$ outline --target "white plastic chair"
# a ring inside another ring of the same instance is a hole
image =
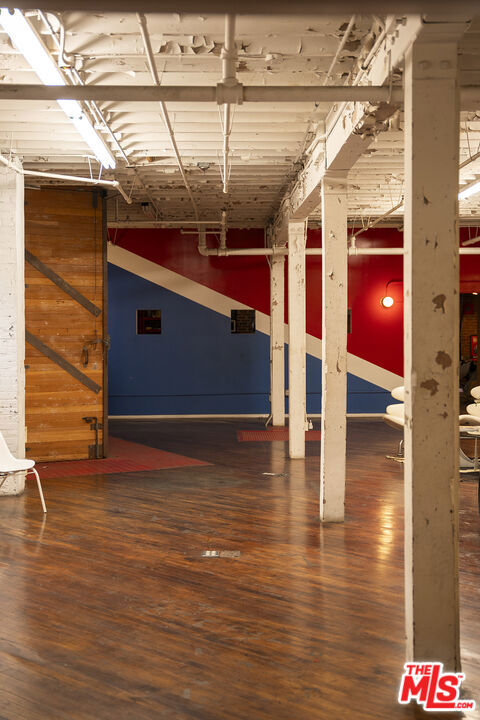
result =
[[[37,470],[34,467],[35,461],[27,459],[16,459],[11,453],[1,432],[0,433],[0,489],[9,476],[20,472],[33,473],[36,477],[37,485],[44,514],[48,512],[47,511],[40,480]]]
[[[472,404],[467,407],[467,415],[459,415],[459,425],[460,437],[464,438],[471,439],[469,432],[480,425],[480,404]],[[392,427],[403,431],[405,422],[405,406],[403,402],[387,405],[383,420],[386,424]],[[476,450],[474,459],[470,458],[459,448],[459,455],[460,471],[468,472],[472,469],[477,470],[477,461]],[[391,391],[392,398],[404,401],[404,386],[398,386]],[[402,439],[399,444],[397,456],[386,456],[398,461],[402,461],[404,440]]]
[[[391,392],[392,397],[397,400],[403,402],[404,402],[404,386],[399,386],[394,388]]]
[[[470,389],[470,393],[477,403],[480,399],[480,386],[476,386]]]
[[[467,406],[466,410],[469,415],[477,417],[480,417],[480,404],[474,403],[472,403]]]

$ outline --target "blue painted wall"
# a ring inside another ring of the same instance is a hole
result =
[[[112,340],[109,358],[109,415],[214,414],[269,414],[269,337],[259,332],[251,335],[233,335],[230,331],[230,318],[211,310],[115,266],[109,264],[109,332]],[[348,413],[383,412],[390,399],[389,392],[349,374],[348,381]],[[307,413],[319,413],[321,405],[321,360],[307,355]],[[156,309],[162,310],[162,335],[136,335],[136,309]]]

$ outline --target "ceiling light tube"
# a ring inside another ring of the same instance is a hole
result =
[[[65,79],[44,45],[41,39],[20,10],[16,9],[12,11],[7,8],[0,8],[0,24],[8,35],[15,46],[24,57],[43,84],[47,86],[66,85]],[[95,155],[99,162],[106,168],[111,169],[115,168],[116,164],[114,157],[87,117],[78,101],[72,100],[61,100],[57,103],[73,124],[83,139]]]

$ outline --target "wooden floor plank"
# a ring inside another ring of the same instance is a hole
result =
[[[33,483],[22,498],[0,498],[0,720],[265,720],[396,719],[422,717],[415,707],[399,707],[396,698],[404,657],[403,582],[403,505],[402,466],[385,459],[398,443],[397,433],[377,422],[349,423],[346,524],[320,526],[318,520],[319,444],[308,443],[306,460],[288,460],[285,442],[237,443],[237,429],[261,429],[259,421],[173,421],[112,422],[115,435],[174,453],[187,454],[214,465],[147,472],[46,480],[44,486],[49,512],[44,520]],[[462,640],[467,696],[479,699],[480,677],[480,531],[475,482],[461,483],[461,590]],[[206,550],[239,551],[239,557],[202,558]]]

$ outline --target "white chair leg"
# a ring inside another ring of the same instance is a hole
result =
[[[47,511],[43,493],[41,483],[38,472],[34,467],[30,470],[35,474],[37,482],[38,489],[42,505],[43,511],[45,513],[47,513]]]

